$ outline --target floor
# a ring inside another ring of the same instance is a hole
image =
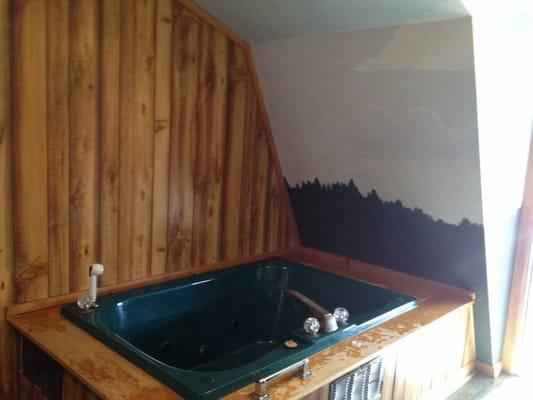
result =
[[[477,375],[446,400],[499,400],[528,399],[533,398],[533,381],[514,376],[503,375],[497,379],[493,379],[483,375]]]

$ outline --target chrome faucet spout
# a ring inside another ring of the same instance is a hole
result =
[[[300,292],[290,289],[285,289],[284,292],[305,306],[311,314],[319,320],[321,324],[321,328],[325,333],[329,333],[338,330],[338,326],[337,322],[332,313],[327,310]]]

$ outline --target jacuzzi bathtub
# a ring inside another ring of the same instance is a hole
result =
[[[99,298],[99,308],[90,314],[81,314],[75,304],[63,306],[62,314],[188,399],[216,399],[343,340],[356,335],[416,307],[416,299],[375,286],[281,259],[271,259],[259,262],[128,291]],[[337,306],[345,307],[350,313],[348,325],[332,333],[320,333],[316,339],[306,336],[302,328],[303,321],[310,315],[306,308],[285,293],[286,289],[296,290],[332,312]],[[290,339],[299,345],[294,349],[286,348],[283,343]]]

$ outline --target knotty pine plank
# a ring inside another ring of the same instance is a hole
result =
[[[48,233],[47,174],[47,128],[46,91],[46,45],[45,2],[38,0],[16,1],[12,3],[12,40],[11,44],[12,58],[12,108],[13,156],[14,173],[13,178],[13,207],[16,298],[17,303],[48,297]]]
[[[252,200],[250,228],[250,250],[251,254],[258,254],[265,251],[265,236],[267,191],[270,171],[269,152],[264,125],[262,118],[257,118],[255,131],[254,168],[252,191]]]
[[[105,272],[101,279],[104,285],[116,283],[118,279],[118,249],[119,177],[119,141],[120,125],[119,121],[120,113],[120,28],[121,0],[103,1],[101,5],[100,71],[100,155],[99,188],[99,255],[98,259],[105,267]]]
[[[16,389],[14,384],[13,367],[15,361],[12,357],[14,345],[12,341],[12,331],[5,318],[5,307],[12,304],[14,295],[13,284],[12,215],[11,191],[12,187],[11,180],[12,171],[11,166],[12,159],[11,155],[10,98],[10,80],[9,47],[10,34],[9,27],[9,11],[8,2],[0,2],[0,355],[0,398],[15,398]]]
[[[252,203],[252,194],[254,171],[255,166],[254,161],[254,153],[256,137],[255,132],[256,122],[257,104],[255,94],[249,88],[246,106],[244,147],[243,162],[243,173],[241,183],[240,213],[239,224],[239,240],[240,256],[250,255],[250,237],[251,225]]]
[[[178,2],[174,2],[173,7],[174,20],[173,25],[173,41],[172,66],[173,70],[170,150],[168,218],[168,246],[166,270],[170,272],[191,267],[192,263],[193,216],[195,208],[196,141],[198,118],[197,112],[198,102],[198,70],[199,36],[200,22],[198,17],[182,7]]]
[[[118,255],[117,274],[118,282],[124,282],[132,279],[132,272],[131,268],[132,263],[131,250],[133,222],[131,210],[133,202],[132,170],[134,161],[133,154],[134,139],[133,109],[135,92],[132,82],[134,77],[135,59],[134,39],[135,31],[135,10],[133,1],[123,1],[121,5],[120,16],[119,81],[119,165],[119,201],[118,218],[119,222],[118,233]]]
[[[224,172],[222,209],[223,215],[223,234],[224,242],[222,259],[234,259],[240,255],[239,248],[240,203],[241,199],[241,185],[243,172],[244,141],[246,133],[245,127],[246,119],[246,106],[249,84],[247,65],[244,50],[239,46],[233,44],[230,48],[229,71],[228,118],[226,141],[226,156]]]
[[[62,393],[63,399],[68,400],[70,399],[75,400],[96,400],[101,399],[97,395],[84,385],[74,376],[67,371],[65,369],[63,373]]]
[[[281,244],[295,236],[280,223],[278,229],[270,219],[270,191],[277,180],[283,189],[282,179],[271,174],[278,169],[273,158],[258,158],[262,166],[256,166],[257,119],[263,116],[248,57],[249,49],[228,37],[203,14],[184,6],[180,0],[149,2],[87,0],[67,3],[30,0],[26,2],[12,1],[13,32],[18,32],[11,42],[13,65],[22,65],[22,60],[32,60],[14,75],[14,128],[27,136],[18,136],[14,144],[15,176],[21,184],[16,190],[15,199],[31,198],[31,203],[18,201],[14,214],[17,222],[18,300],[22,301],[86,289],[89,263],[102,262],[107,267],[102,283],[106,285],[207,263],[229,257],[244,256],[262,249],[274,249],[274,229]],[[290,221],[292,212],[282,207],[279,219]],[[254,183],[254,177],[267,173],[264,182]],[[54,260],[49,275],[47,270],[49,257]],[[29,41],[29,33],[39,39]],[[170,119],[164,128],[160,123]]]
[[[155,49],[155,2],[145,2],[135,1],[135,9],[134,64],[135,68],[133,73],[134,95],[132,120],[134,124],[133,135],[133,147],[132,182],[133,188],[131,209],[133,225],[132,224],[131,259],[132,263],[130,267],[133,279],[144,277],[150,275],[151,249],[151,224],[153,189],[153,159],[154,155],[153,128],[154,119]]]
[[[159,0],[156,4],[156,29],[155,70],[154,124],[153,128],[154,136],[154,164],[152,228],[151,261],[151,275],[163,274],[166,269],[168,228],[169,166],[170,120],[170,113],[172,78],[172,34],[173,14],[172,0]]]
[[[42,393],[36,385],[35,385],[29,380],[21,373],[19,373],[20,389],[19,395],[17,396],[18,400],[48,400]]]
[[[200,102],[200,111],[204,110],[205,114],[200,113],[200,127],[205,117],[209,121],[208,144],[208,164],[207,207],[205,239],[205,262],[209,263],[221,260],[222,234],[222,187],[223,181],[225,152],[226,148],[228,76],[228,38],[218,31],[211,31],[212,45],[209,52],[209,60],[205,76],[206,80],[199,82],[207,85],[203,87],[207,90],[205,110]]]
[[[281,200],[281,186],[274,168],[273,167],[269,176],[268,190],[266,202],[267,206],[266,219],[266,250],[269,251],[280,248],[280,237],[279,233],[280,229],[282,201]],[[270,158],[270,166],[274,161]]]
[[[69,106],[70,144],[70,287],[72,291],[87,288],[89,279],[88,271],[89,265],[97,261],[97,223],[98,209],[97,202],[98,122],[98,44],[99,2],[95,0],[86,0],[70,3],[69,12],[69,84],[70,102]]]
[[[228,39],[219,32],[206,24],[202,24],[200,31],[198,114],[198,145],[196,154],[197,160],[195,192],[194,236],[195,242],[193,248],[194,264],[198,265],[216,261],[220,259],[221,251],[221,212],[220,207],[222,199],[221,185],[222,181],[225,145],[227,86],[227,65]]]
[[[69,188],[69,41],[69,0],[64,0],[46,1],[46,24],[47,74],[46,78],[47,88],[47,99],[48,167],[48,180],[54,184],[48,184],[48,244],[49,260],[48,291],[50,296],[64,294],[69,292],[70,261],[69,226],[70,195]]]
[[[120,169],[119,178],[120,182],[119,239],[119,282],[145,277],[150,274],[151,249],[153,162],[153,129],[154,103],[154,64],[155,48],[154,44],[155,2],[125,2],[121,19],[121,76]]]
[[[288,228],[288,235],[289,245],[292,247],[300,245],[299,233],[296,224],[287,188],[284,183],[284,178],[278,153],[276,148],[271,126],[264,98],[262,94],[261,87],[251,49],[247,46],[246,52],[249,68],[251,81],[256,95],[259,106],[259,115],[263,120],[266,133],[266,138],[268,143],[270,155],[273,161],[273,166],[280,183],[283,183],[282,190],[282,198],[285,208],[289,209],[288,216],[288,221],[290,225]]]
[[[229,28],[214,17],[201,8],[194,0],[175,0],[179,5],[187,9],[188,12],[193,14],[202,20],[202,22],[217,30],[224,35],[230,40],[243,48],[249,48],[247,42],[242,39]]]

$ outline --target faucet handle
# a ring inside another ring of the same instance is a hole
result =
[[[93,300],[90,294],[87,294],[80,296],[77,301],[77,305],[80,313],[84,314],[88,314],[92,312],[97,306],[96,302]]]
[[[346,326],[349,317],[349,313],[347,309],[342,307],[337,307],[334,311],[333,315],[340,326]]]
[[[320,323],[317,318],[311,317],[305,319],[303,326],[304,330],[308,336],[312,337],[316,337],[318,336],[318,332],[320,329]]]

